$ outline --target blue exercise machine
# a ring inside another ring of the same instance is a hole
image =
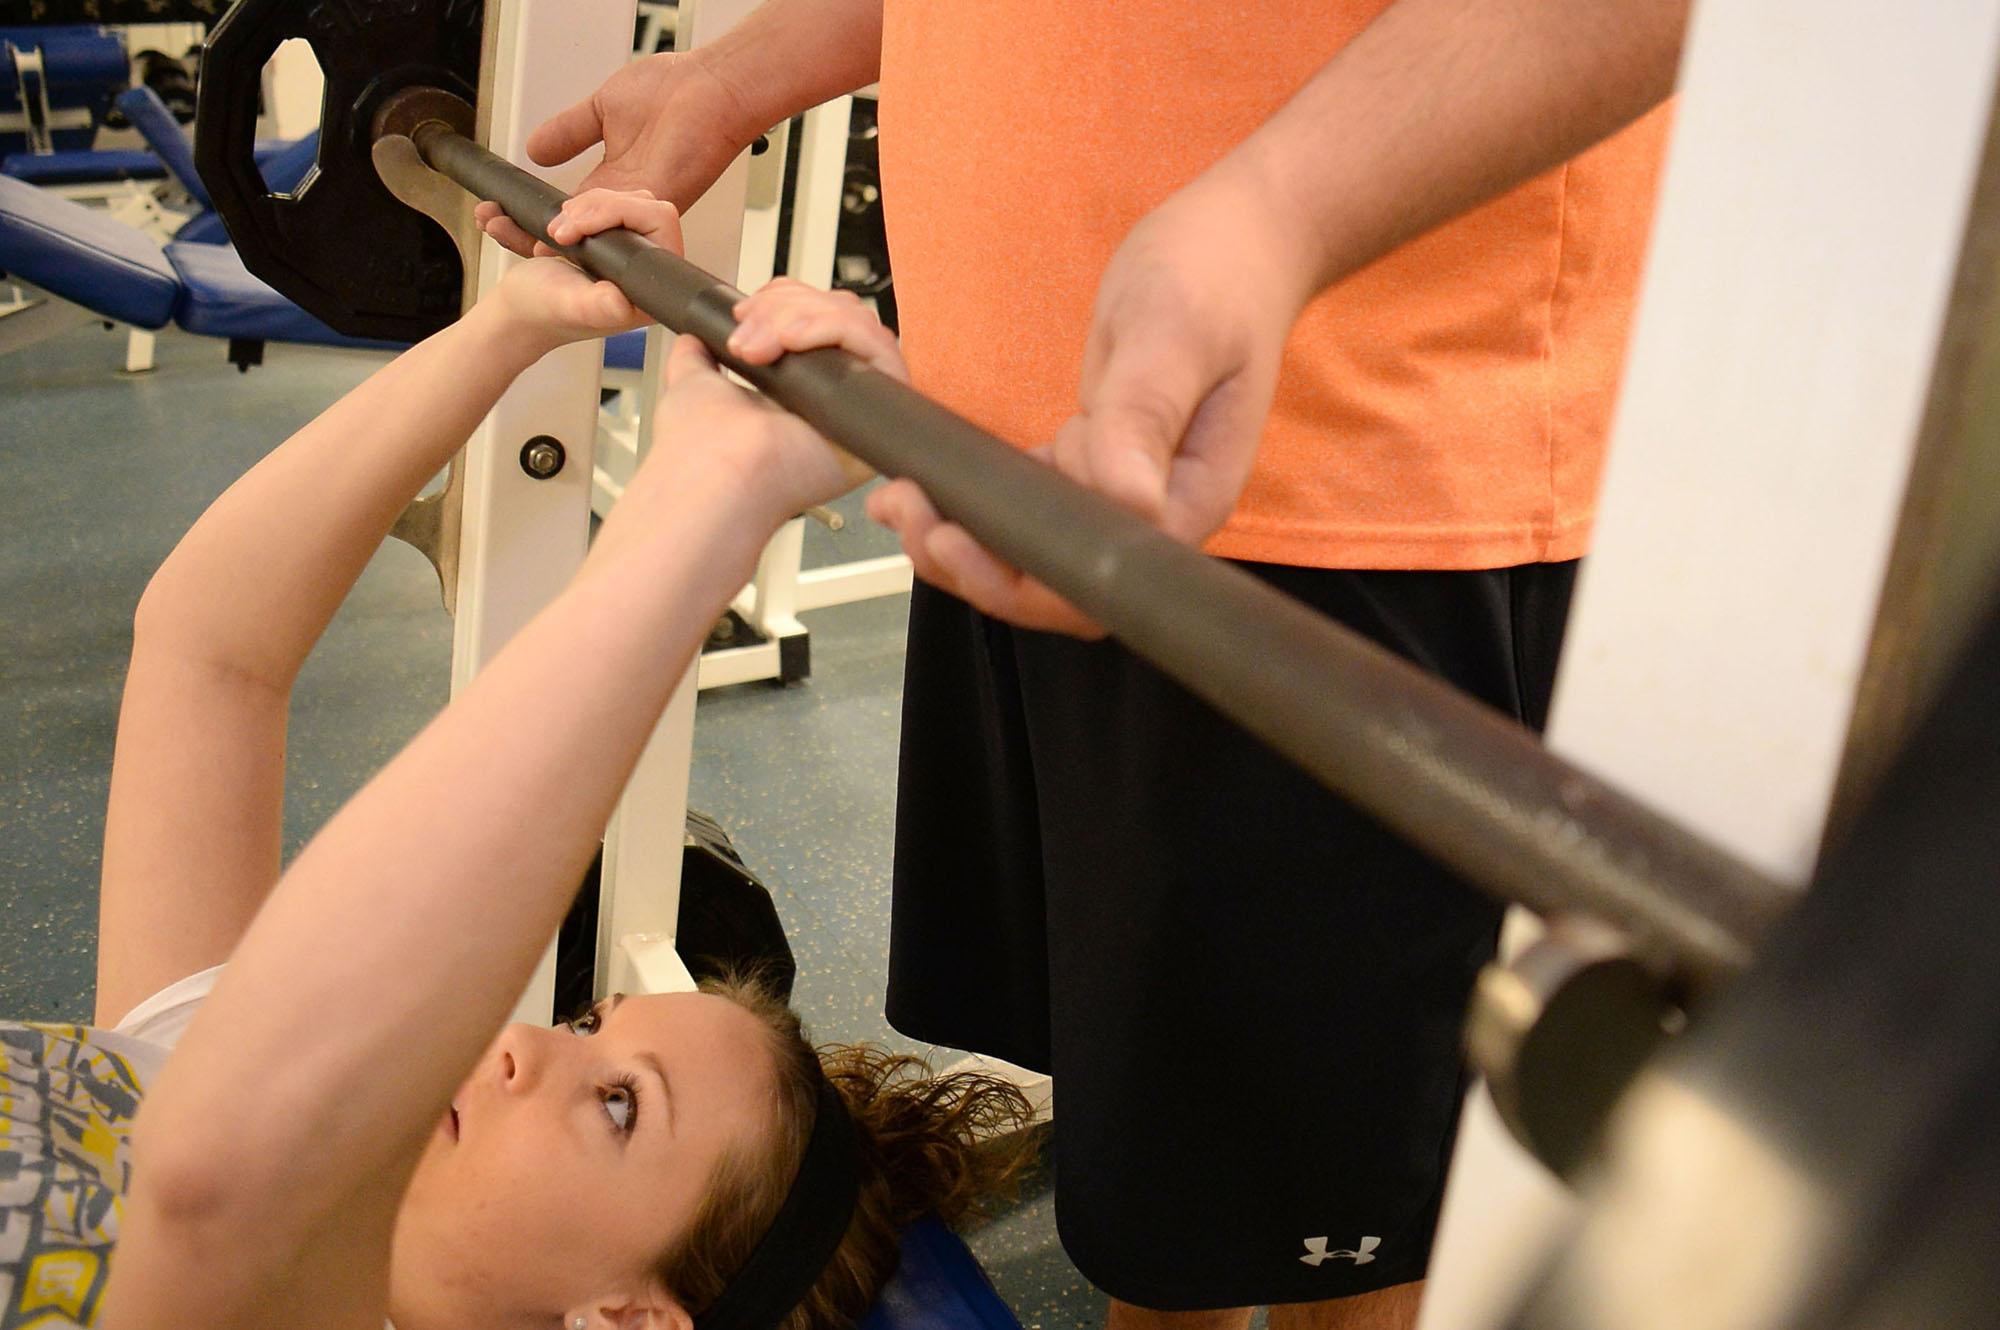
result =
[[[0,176],[0,271],[36,289],[17,298],[0,316],[0,355],[92,317],[150,332],[174,324],[191,333],[230,340],[232,361],[245,368],[261,359],[262,341],[393,349],[393,344],[344,338],[251,275],[228,244],[176,239],[164,245],[142,230],[16,179]]]
[[[142,230],[18,180],[0,176],[0,272],[35,289],[0,309],[0,355],[94,318],[150,332],[172,324],[189,332],[230,342],[230,360],[244,369],[261,361],[263,342],[274,342],[385,350],[399,349],[399,344],[344,337],[248,273],[211,212],[199,215],[164,245]],[[644,333],[628,333],[609,340],[606,367],[636,371],[644,360]]]
[[[158,174],[174,181],[199,210],[177,224],[164,244],[145,230],[14,177],[0,176],[0,271],[37,288],[44,300],[24,298],[0,307],[0,355],[95,316],[148,334],[172,323],[186,331],[229,341],[229,359],[243,370],[260,362],[266,341],[370,349],[395,349],[401,344],[344,337],[247,272],[233,247],[201,181],[185,134],[154,90],[138,85],[116,95],[115,104],[144,138]],[[297,189],[315,167],[318,133],[287,144],[263,145],[258,153],[261,172],[272,191]],[[630,333],[609,340],[606,368],[637,371],[644,359],[644,334]],[[128,350],[126,369],[136,372],[150,367],[150,345],[139,335]]]
[[[144,140],[161,173],[175,184],[195,210],[172,234],[173,240],[209,243],[228,243],[228,235],[196,168],[190,143],[178,122],[156,91],[140,84],[120,92],[113,103]],[[317,130],[296,140],[260,140],[253,151],[257,165],[268,188],[277,193],[298,190],[317,161],[320,139]]]
[[[94,140],[116,94],[131,82],[125,46],[117,32],[96,26],[56,26],[52,27],[0,27],[0,169],[13,176],[51,183],[73,174],[97,180],[114,171],[157,178],[162,170],[143,150],[101,155],[93,153]]]
[[[39,27],[0,27],[0,173],[83,201],[117,203],[178,191],[207,211],[207,192],[200,187],[181,127],[151,87],[131,85],[131,71],[123,34],[113,29],[83,24]],[[97,138],[114,110],[128,117],[147,141],[144,147],[98,147]],[[294,145],[260,140],[255,151],[261,165]],[[180,162],[169,160],[166,154],[177,146]]]

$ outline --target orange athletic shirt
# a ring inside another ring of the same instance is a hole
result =
[[[1388,0],[1303,0],[1190,7],[1185,1],[885,0],[880,116],[884,202],[905,354],[917,386],[994,432],[1023,445],[1047,441],[1074,409],[1097,278],[1137,219],[1249,135],[1388,4]],[[1585,551],[1667,126],[1663,109],[1567,164],[1414,241],[1317,297],[1293,329],[1256,467],[1233,515],[1206,547],[1228,557],[1293,565],[1358,568],[1479,568],[1575,558]]]

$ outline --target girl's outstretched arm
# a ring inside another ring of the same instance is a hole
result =
[[[157,571],[139,603],[116,743],[102,864],[96,1020],[108,1026],[165,984],[225,960],[279,873],[286,715],[290,689],[305,658],[400,513],[457,450],[518,374],[558,344],[639,324],[623,295],[553,261],[526,265],[464,318],[386,365],[259,463],[210,506]],[[666,205],[651,205],[650,232],[658,242],[678,245],[678,223]]]
[[[446,710],[336,816],[287,871],[239,945],[221,982],[150,1094],[139,1119],[125,1232],[101,1324],[108,1330],[188,1324],[368,1327],[382,1324],[390,1236],[404,1186],[458,1086],[497,1031],[563,913],[616,800],[677,681],[772,532],[787,518],[856,484],[866,470],[826,446],[806,426],[726,382],[692,338],[681,338],[670,357],[654,445],[571,585],[523,630]],[[872,318],[845,304],[842,319],[819,334],[899,373],[894,350],[864,330]],[[802,295],[784,288],[771,299],[797,315]]]

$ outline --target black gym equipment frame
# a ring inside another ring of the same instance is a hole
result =
[[[1166,673],[1318,779],[1478,885],[1547,916],[1589,915],[1620,928],[1641,958],[1697,992],[1735,973],[1797,893],[1551,753],[1527,729],[1229,565],[1192,549],[845,351],[830,348],[785,355],[771,365],[744,364],[726,348],[741,291],[627,230],[608,230],[571,247],[552,244],[546,231],[567,195],[465,137],[470,111],[447,90],[412,87],[385,100],[374,118],[377,136],[406,135],[429,167],[503,209],[524,229],[594,276],[617,283],[637,307],[674,332],[695,334],[721,363],[884,475],[915,480],[938,508],[1001,557],[1045,582]]]

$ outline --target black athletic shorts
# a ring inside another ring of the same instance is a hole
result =
[[[1471,981],[1494,947],[1502,910],[1303,776],[1121,647],[1011,629],[920,583],[911,608],[898,805],[888,1020],[907,1036],[1002,1057],[1055,1076],[1057,1227],[1076,1267],[1110,1296],[1155,1309],[1195,1309],[1344,1297],[1423,1277],[1465,1080],[1460,1037]],[[1352,572],[1244,564],[1253,573],[1535,727],[1543,724],[1575,564],[1467,572]]]

